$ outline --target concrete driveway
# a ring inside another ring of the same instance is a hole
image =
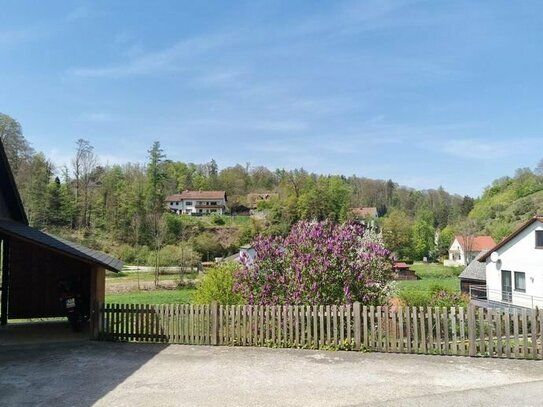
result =
[[[543,405],[543,363],[535,361],[521,361],[411,355],[241,348],[145,345],[86,342],[19,346],[0,346],[0,405],[65,406],[286,406],[364,406],[368,405],[457,406],[516,406]]]

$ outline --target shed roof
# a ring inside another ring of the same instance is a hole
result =
[[[474,260],[469,263],[469,264],[462,272],[459,276],[460,279],[477,280],[482,281],[482,282],[486,281],[486,263],[479,261],[489,250],[483,250],[478,254]]]
[[[410,266],[404,262],[395,262],[393,266],[394,269],[409,269]]]
[[[87,248],[75,243],[52,235],[38,230],[21,223],[3,219],[0,219],[0,232],[9,236],[22,239],[36,244],[40,246],[52,249],[67,255],[89,263],[100,265],[109,270],[114,271],[121,271],[124,262],[102,252]]]

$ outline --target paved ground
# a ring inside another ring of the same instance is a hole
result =
[[[410,406],[487,406],[516,406],[543,405],[543,362],[391,354],[282,350],[246,348],[144,345],[86,342],[59,344],[0,346],[0,405],[65,406],[289,406],[365,406],[369,405]]]
[[[88,342],[90,335],[89,327],[86,323],[82,328],[81,332],[73,333],[66,318],[63,318],[56,321],[48,321],[24,323],[10,323],[5,326],[0,326],[0,355],[2,351],[2,347],[6,345],[33,344],[37,345],[47,343],[69,342],[80,341]]]

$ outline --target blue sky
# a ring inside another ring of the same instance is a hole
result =
[[[452,192],[476,196],[495,178],[511,174],[518,167],[534,167],[543,156],[543,6],[539,1],[335,1],[216,1],[45,1],[4,0],[1,5],[0,50],[0,111],[18,119],[29,141],[60,165],[69,162],[77,138],[89,139],[104,164],[146,160],[146,152],[153,140],[159,140],[170,159],[203,163],[214,157],[221,168],[240,162],[290,169],[300,167],[320,173],[338,173],[388,179],[417,188],[443,187]]]

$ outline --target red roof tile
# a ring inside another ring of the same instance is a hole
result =
[[[191,199],[214,199],[212,200],[222,199],[226,200],[226,191],[188,191],[188,190],[178,194],[171,195],[166,198],[166,202],[178,202],[182,200]]]
[[[496,245],[495,241],[493,240],[491,236],[474,236],[468,238],[468,244],[470,247],[470,251],[479,252],[484,250],[488,250],[492,248]],[[465,251],[465,247],[464,236],[456,236],[455,238],[459,243]],[[469,242],[470,238],[472,242]]]
[[[378,213],[377,208],[373,207],[365,207],[361,208],[354,208],[353,207],[352,212],[355,216],[366,217],[377,217]]]

